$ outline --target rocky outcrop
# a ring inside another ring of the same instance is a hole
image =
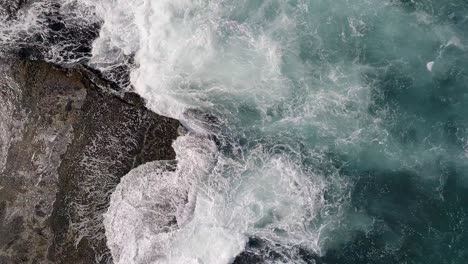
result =
[[[175,154],[170,144],[177,137],[178,121],[159,116],[145,108],[141,98],[133,93],[119,94],[105,87],[107,83],[85,69],[63,69],[47,63],[3,58],[0,62],[0,263],[84,263],[112,263],[111,257],[106,245],[101,215],[107,210],[110,195],[122,177],[133,168],[148,161],[174,159]]]

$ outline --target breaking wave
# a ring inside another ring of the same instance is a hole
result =
[[[424,198],[441,205],[446,201],[443,192],[451,176],[440,176],[441,167],[436,162],[451,162],[454,167],[465,168],[464,152],[466,125],[464,116],[441,106],[445,100],[455,100],[463,106],[467,101],[454,98],[466,79],[466,65],[455,56],[467,57],[463,29],[467,19],[455,10],[450,13],[447,6],[389,1],[215,1],[133,1],[102,2],[97,10],[104,22],[99,39],[94,42],[93,55],[102,62],[111,62],[123,55],[133,55],[137,65],[130,78],[135,90],[147,100],[147,105],[156,112],[179,119],[189,131],[174,143],[178,165],[172,170],[158,170],[159,163],[144,166],[127,175],[113,196],[106,220],[108,240],[117,263],[219,263],[242,262],[242,258],[271,263],[310,263],[314,261],[357,261],[348,255],[349,248],[376,263],[388,258],[405,259],[405,245],[415,239],[413,232],[418,232],[417,219],[394,223],[393,219],[413,214],[422,217],[429,209],[421,204]],[[392,180],[413,191],[417,198],[402,197]],[[361,236],[383,246],[359,247]],[[456,131],[454,142],[447,142],[447,126]],[[437,92],[444,85],[451,87],[451,92]],[[434,107],[442,107],[435,118],[432,112]],[[406,204],[411,209],[404,209],[400,203]],[[423,189],[413,190],[418,184]]]
[[[429,12],[423,4],[414,6],[384,1],[257,1],[104,1],[97,11],[104,21],[99,40],[94,42],[93,56],[103,62],[111,62],[123,55],[135,55],[136,68],[131,75],[131,81],[136,91],[146,99],[149,107],[158,113],[180,119],[189,131],[174,143],[178,165],[171,170],[158,169],[159,163],[144,166],[127,175],[113,196],[105,222],[110,247],[117,263],[228,263],[241,260],[238,254],[250,254],[265,262],[303,263],[333,257],[328,252],[357,243],[360,235],[383,242],[383,248],[370,248],[383,255],[373,257],[373,264],[385,258],[400,258],[417,227],[412,221],[394,224],[391,219],[408,214],[425,215],[427,208],[417,206],[425,196],[436,204],[445,201],[441,192],[450,176],[439,177],[440,167],[427,165],[447,160],[462,168],[466,165],[463,148],[453,149],[465,142],[461,136],[467,128],[462,115],[441,109],[437,117],[431,116],[432,108],[457,94],[437,94],[436,88],[448,79],[456,78],[449,86],[456,90],[466,78],[466,71],[452,53],[466,57],[464,37],[457,24]],[[409,206],[409,211],[400,207],[398,192],[385,177],[390,177],[412,190],[413,183],[424,186],[422,190],[413,190],[416,197],[401,201]],[[455,142],[447,142],[447,126],[453,126],[457,133]],[[263,242],[263,247],[250,246],[252,239]],[[454,12],[447,16],[460,19]]]

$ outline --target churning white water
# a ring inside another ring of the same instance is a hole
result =
[[[179,119],[190,131],[173,143],[177,156],[177,166],[172,170],[160,170],[161,162],[141,166],[126,176],[113,195],[105,223],[108,242],[116,263],[230,263],[243,249],[250,236],[284,247],[302,246],[317,253],[321,250],[320,234],[332,217],[327,214],[328,207],[338,215],[338,205],[328,204],[323,197],[327,184],[322,175],[323,171],[314,169],[312,163],[327,163],[323,159],[324,146],[310,146],[307,138],[335,135],[341,138],[344,147],[360,137],[359,123],[366,120],[367,88],[361,85],[356,77],[358,65],[309,65],[300,60],[301,47],[296,35],[303,25],[301,20],[309,11],[306,6],[279,1],[254,2],[250,1],[149,1],[136,0],[132,1],[104,1],[98,5],[98,13],[104,21],[100,37],[94,44],[92,64],[98,67],[114,62],[124,55],[134,55],[137,66],[130,77],[136,91],[147,100],[147,105],[158,113]],[[311,69],[317,76],[311,79],[307,74]],[[337,180],[335,190],[345,184]],[[169,216],[174,218],[171,226],[167,226]],[[208,138],[214,134],[218,144]],[[311,159],[309,166],[303,163],[306,159]],[[338,128],[347,125],[347,130]],[[337,171],[327,170],[332,175]]]

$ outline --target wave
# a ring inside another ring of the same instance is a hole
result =
[[[264,242],[278,257],[261,256],[265,262],[306,263],[300,248],[322,257],[343,243],[350,243],[358,233],[376,234],[379,225],[374,213],[359,210],[362,206],[354,204],[362,179],[372,171],[410,171],[416,174],[421,164],[432,163],[438,155],[460,156],[445,149],[427,155],[439,141],[438,135],[429,135],[431,143],[414,139],[419,145],[413,149],[394,131],[408,121],[416,131],[426,130],[418,120],[422,113],[402,97],[392,98],[392,89],[416,86],[409,98],[423,98],[417,92],[434,78],[447,78],[450,74],[441,59],[453,60],[443,54],[450,44],[463,53],[464,48],[458,28],[443,22],[435,23],[426,4],[407,4],[395,1],[332,1],[144,1],[108,1],[98,5],[98,12],[104,22],[100,37],[94,44],[93,55],[102,63],[111,62],[123,55],[134,56],[136,66],[130,77],[135,90],[147,100],[147,106],[158,113],[179,119],[190,131],[175,143],[178,166],[171,172],[150,173],[147,167],[132,172],[121,184],[106,218],[109,242],[118,263],[231,263],[253,237]],[[144,221],[144,216],[126,210],[126,195],[142,197],[133,206],[145,211],[159,199],[140,195],[146,192],[160,192],[168,183],[126,189],[134,184],[131,177],[139,177],[151,182],[157,182],[167,178],[185,181],[190,184],[173,183],[174,189],[183,188],[189,202],[181,203],[181,197],[174,193],[170,195],[173,204],[174,228],[167,232],[159,231],[159,221],[143,223],[131,243],[125,240],[133,231],[118,233],[130,224],[124,221]],[[389,239],[390,255],[402,248]],[[250,247],[249,251],[255,255],[265,255],[264,251]],[[437,122],[427,120],[427,126],[437,130]],[[174,211],[187,207],[181,217]],[[199,148],[210,149],[209,154],[198,152]],[[421,179],[429,179],[431,173],[426,173]],[[425,69],[430,61],[432,70]],[[404,70],[412,73],[406,78]]]
[[[134,54],[137,67],[132,73],[131,79],[136,91],[146,99],[149,107],[158,113],[177,118],[183,122],[190,132],[175,143],[178,165],[172,177],[192,182],[186,192],[195,193],[196,202],[190,222],[177,227],[175,232],[153,235],[141,231],[130,244],[126,238],[133,230],[121,235],[108,231],[109,244],[117,247],[116,263],[151,261],[165,263],[229,263],[242,251],[249,237],[256,237],[269,242],[273,248],[279,244],[281,253],[298,245],[320,254],[322,244],[320,238],[323,232],[340,213],[340,209],[346,202],[341,192],[346,187],[346,180],[333,177],[339,172],[327,159],[326,150],[330,141],[341,139],[344,145],[353,144],[360,139],[362,122],[379,127],[366,112],[370,90],[358,80],[360,66],[355,64],[327,65],[311,64],[300,57],[300,21],[288,17],[308,18],[307,9],[299,5],[293,6],[281,1],[270,1],[253,7],[249,1],[233,4],[222,1],[156,1],[127,1],[120,3],[111,2],[100,6],[104,22],[100,38],[94,43],[98,57],[117,57],[106,50],[118,51],[127,55]],[[126,205],[111,207],[106,218],[106,230],[120,230],[129,223],[119,222],[143,216],[125,210]],[[197,161],[180,153],[196,150],[206,144],[194,139],[214,135],[218,144],[209,156],[197,155]],[[126,200],[121,197],[139,195],[143,192],[160,190],[153,185],[115,193],[111,202]],[[207,122],[194,113],[191,109],[209,113],[215,117]],[[146,169],[139,177],[156,180],[166,177],[149,174]],[[141,225],[146,229],[157,228],[158,221]],[[332,189],[337,200],[325,198],[326,192]],[[132,184],[133,180],[124,180],[120,186],[125,189]],[[141,202],[152,204],[157,200],[146,196]],[[190,138],[196,141],[194,145],[184,142]],[[297,258],[289,251],[289,258]]]

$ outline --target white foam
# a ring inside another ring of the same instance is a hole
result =
[[[177,152],[179,162],[176,170],[169,170],[165,162],[155,162],[140,166],[124,177],[113,194],[108,212],[105,217],[106,234],[108,238],[108,244],[112,252],[115,263],[228,263],[232,258],[243,250],[246,238],[236,229],[219,222],[217,215],[218,197],[209,195],[209,190],[204,188],[202,184],[204,178],[208,176],[215,160],[216,149],[211,141],[191,136],[182,136],[173,144]]]
[[[434,61],[431,61],[427,63],[426,66],[426,67],[429,72],[432,72],[433,67],[434,63]]]
[[[95,42],[93,63],[100,64],[112,63],[123,54],[127,55],[136,53],[137,68],[132,75],[132,82],[137,92],[147,99],[150,107],[161,114],[182,119],[182,114],[187,108],[211,106],[211,97],[237,99],[248,91],[259,106],[268,104],[283,97],[282,93],[286,92],[280,72],[281,48],[263,32],[255,32],[246,24],[237,24],[223,18],[224,9],[219,6],[227,4],[220,1],[133,1],[104,2],[98,5],[98,13],[103,17],[105,22],[99,39]],[[268,93],[263,89],[267,81],[270,85]]]
[[[322,195],[323,186],[318,177],[314,177],[286,157],[267,154],[260,148],[254,151],[246,163],[238,163],[221,155],[211,141],[190,135],[178,138],[174,145],[179,163],[175,170],[169,170],[164,166],[165,162],[155,162],[140,166],[124,177],[113,194],[108,212],[105,216],[106,237],[116,263],[228,263],[242,251],[249,236],[256,236],[285,245],[297,245],[307,241],[309,247],[319,251],[319,231],[310,229],[307,225],[321,209],[324,201]],[[225,178],[227,171],[229,170],[230,179]],[[169,225],[175,218],[177,225]]]
[[[157,163],[142,166],[125,176],[113,195],[105,223],[109,246],[117,263],[229,263],[243,248],[249,236],[256,236],[271,242],[291,247],[302,246],[319,253],[321,248],[320,236],[324,223],[316,223],[316,216],[326,211],[327,203],[323,197],[327,184],[320,173],[301,165],[302,155],[309,155],[320,161],[322,157],[318,147],[306,145],[306,153],[299,153],[300,145],[294,138],[306,140],[311,136],[310,126],[320,131],[320,136],[344,138],[357,143],[366,134],[358,131],[367,117],[369,87],[359,84],[359,65],[309,65],[300,60],[300,44],[295,42],[297,22],[287,14],[288,4],[280,1],[268,1],[245,21],[236,14],[252,11],[248,2],[169,0],[153,1],[131,0],[99,1],[97,11],[105,20],[100,37],[94,44],[94,62],[98,65],[111,65],[122,56],[135,53],[136,69],[132,72],[131,79],[136,91],[147,100],[149,108],[161,114],[177,118],[189,126],[190,133],[178,139],[174,144],[177,155],[177,169],[172,172],[159,169]],[[217,114],[219,123],[216,131],[202,126],[186,111],[194,108]],[[235,149],[232,154],[219,151],[211,141],[201,135],[216,133],[224,147]],[[165,231],[161,230],[172,215],[176,216],[179,226]],[[264,19],[270,4],[279,10],[274,18]],[[250,147],[240,146],[233,142],[244,136],[251,140]],[[268,141],[283,140],[295,145],[270,146]],[[283,67],[286,59],[292,71],[285,73]],[[188,204],[180,197],[184,193],[188,194]],[[159,203],[168,204],[162,208],[154,207]],[[297,12],[308,12],[308,8],[300,8]],[[321,215],[323,222],[328,216]]]

